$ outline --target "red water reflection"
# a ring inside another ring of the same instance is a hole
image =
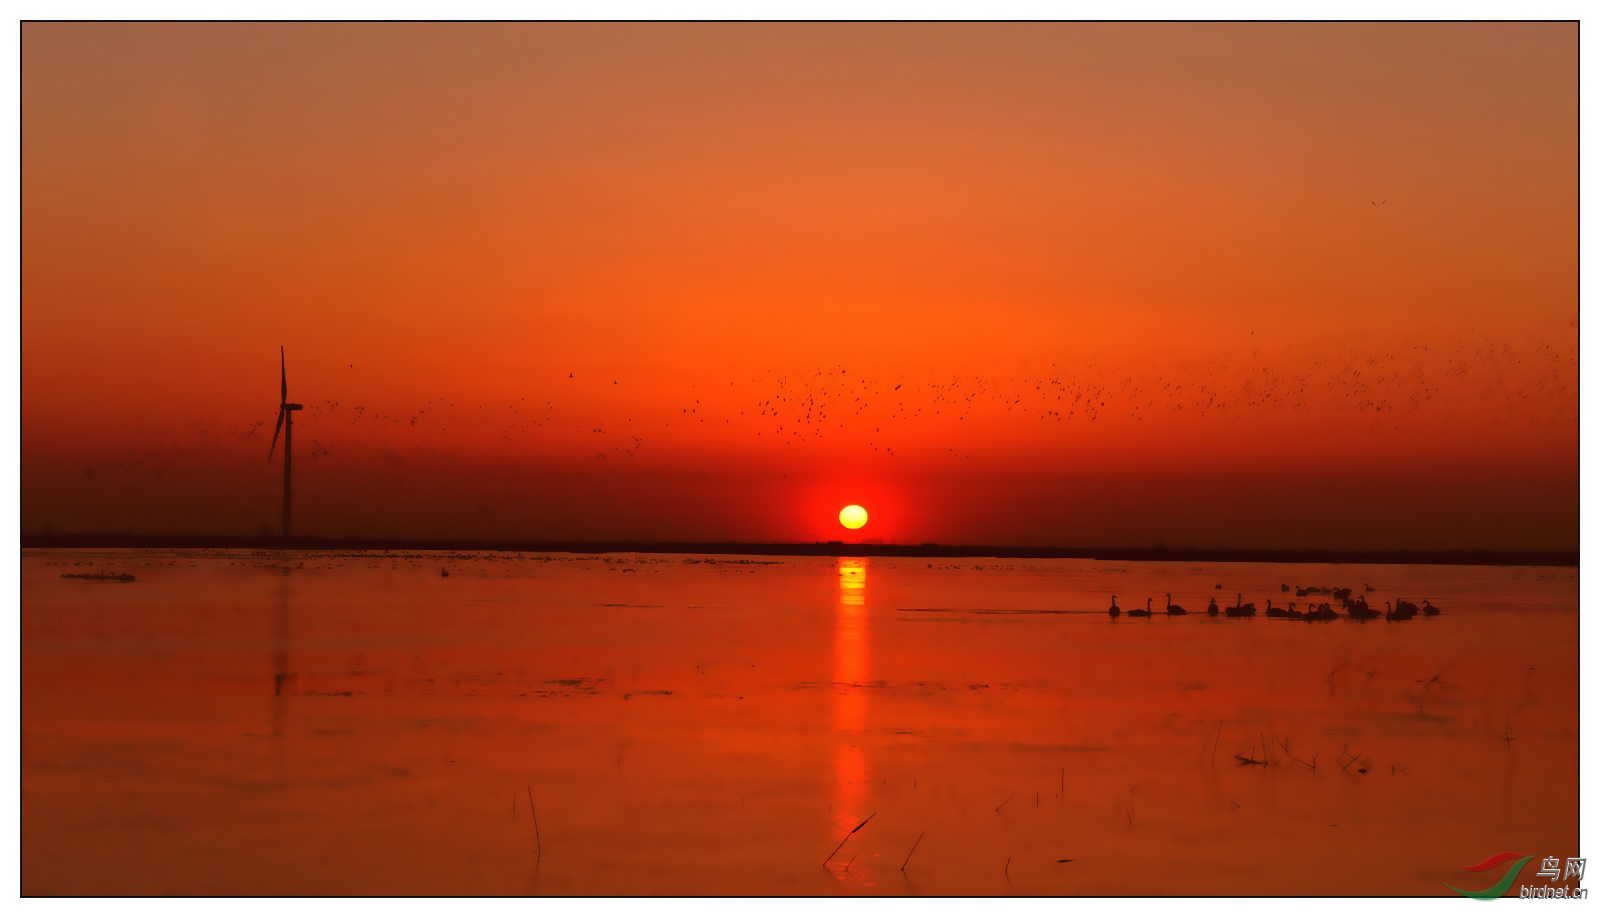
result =
[[[994,561],[990,559],[745,559],[729,557],[27,552],[22,559],[22,890],[24,894],[408,895],[433,894],[1020,894],[1451,895],[1444,884],[1477,889],[1461,867],[1507,849],[1566,857],[1577,851],[1577,573],[1574,569]],[[1103,612],[1111,594],[1164,596],[1201,610],[1212,593],[1281,598],[1283,582],[1382,586],[1382,596],[1429,597],[1445,614],[1406,623],[1181,617],[1111,621]],[[138,575],[134,583],[90,583],[60,574],[109,567]],[[526,802],[537,798],[538,838]]]

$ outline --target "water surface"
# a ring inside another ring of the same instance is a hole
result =
[[[1577,851],[1577,574],[1576,569],[1047,561],[385,553],[27,551],[22,564],[22,890],[24,894],[1439,894],[1491,884],[1459,867],[1504,850],[1565,857]],[[1372,586],[1371,600],[1430,598],[1445,614],[1406,622],[1235,620],[1198,615],[1210,598],[1300,603],[1283,585]],[[1104,611],[1114,592],[1124,608],[1154,599],[1152,620],[1110,619]],[[132,584],[61,578],[101,570],[134,573]],[[1192,614],[1162,615],[1167,591]]]

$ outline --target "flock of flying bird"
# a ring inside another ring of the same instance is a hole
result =
[[[1348,620],[1361,621],[1382,617],[1391,621],[1410,620],[1417,615],[1436,616],[1441,614],[1441,609],[1425,599],[1420,607],[1414,603],[1398,598],[1391,602],[1385,601],[1385,611],[1380,612],[1370,606],[1364,595],[1353,599],[1351,588],[1296,587],[1296,595],[1302,597],[1325,594],[1340,602]],[[1307,603],[1306,610],[1297,610],[1294,601],[1284,607],[1276,607],[1269,597],[1264,614],[1268,617],[1308,621],[1330,621],[1340,617],[1329,602]],[[1214,596],[1205,610],[1207,615],[1214,617],[1221,614],[1231,618],[1256,616],[1257,610],[1254,603],[1245,603],[1240,592],[1234,605],[1220,608]],[[1126,614],[1132,617],[1151,617],[1154,613],[1152,599],[1147,598],[1145,606],[1122,610],[1117,603],[1117,597],[1113,594],[1108,612],[1112,620]],[[1190,614],[1184,607],[1173,604],[1168,592],[1165,613],[1170,617]],[[1286,593],[1290,589],[1285,583],[1281,588]]]
[[[1449,417],[1463,407],[1480,415],[1486,404],[1512,404],[1521,419],[1538,423],[1569,415],[1561,397],[1573,395],[1574,349],[1548,340],[1519,346],[1485,337],[1477,342],[1460,341],[1447,348],[1416,344],[1375,353],[1317,347],[1299,356],[1254,348],[1244,360],[1171,361],[1152,380],[1146,368],[1090,359],[1069,368],[1055,363],[1041,374],[972,374],[919,380],[898,375],[883,379],[848,372],[843,366],[775,377],[772,393],[755,403],[767,433],[790,442],[824,437],[877,404],[870,445],[894,454],[883,442],[887,424],[938,418],[962,423],[981,410],[1049,424],[1121,418],[1138,423],[1152,418],[1332,409],[1370,418],[1374,426],[1393,427],[1399,416],[1424,412]],[[685,411],[704,415],[707,409],[698,403]]]
[[[1036,372],[970,372],[941,376],[853,371],[846,364],[797,372],[770,371],[743,382],[698,386],[672,410],[659,401],[659,388],[646,403],[628,403],[638,392],[638,382],[562,371],[559,387],[580,386],[583,394],[550,391],[503,399],[504,411],[488,399],[434,399],[405,413],[341,405],[337,399],[307,405],[307,423],[326,415],[343,423],[314,425],[325,435],[404,429],[425,440],[489,436],[506,442],[567,440],[592,458],[633,459],[665,447],[661,438],[716,428],[789,448],[828,438],[847,438],[889,458],[930,436],[949,441],[948,430],[987,420],[1067,425],[1112,420],[1135,423],[1170,418],[1333,410],[1387,429],[1407,414],[1446,417],[1469,408],[1479,416],[1488,404],[1504,404],[1523,422],[1547,425],[1569,417],[1573,352],[1564,339],[1515,344],[1486,337],[1445,346],[1409,345],[1381,350],[1317,347],[1297,356],[1292,349],[1257,347],[1232,359],[1168,360],[1162,368],[1135,366],[1094,358],[1071,364],[1052,364]],[[613,418],[577,417],[556,407],[576,395],[592,411],[614,402],[619,409]],[[934,447],[961,458],[961,442]],[[329,439],[319,438],[312,455],[325,454]],[[918,432],[932,423],[944,430]]]

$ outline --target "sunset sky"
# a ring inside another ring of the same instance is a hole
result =
[[[295,425],[296,531],[305,535],[470,538],[928,542],[1001,545],[1576,550],[1578,537],[1578,33],[1576,24],[1303,25],[117,25],[28,23],[22,27],[22,531],[247,534],[277,532],[282,467],[266,460],[277,410],[279,345],[286,347]],[[869,525],[847,534],[836,515],[851,502],[868,508]]]

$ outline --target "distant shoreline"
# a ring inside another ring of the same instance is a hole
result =
[[[23,549],[201,549],[355,551],[435,551],[607,554],[619,553],[945,558],[969,557],[1130,561],[1387,564],[1576,567],[1579,562],[1579,552],[1544,552],[1433,550],[1374,551],[1096,548],[1041,546],[912,545],[830,542],[792,543],[478,540],[409,538],[383,539],[305,537],[285,541],[273,538],[96,534],[64,535],[24,534],[21,539]]]

